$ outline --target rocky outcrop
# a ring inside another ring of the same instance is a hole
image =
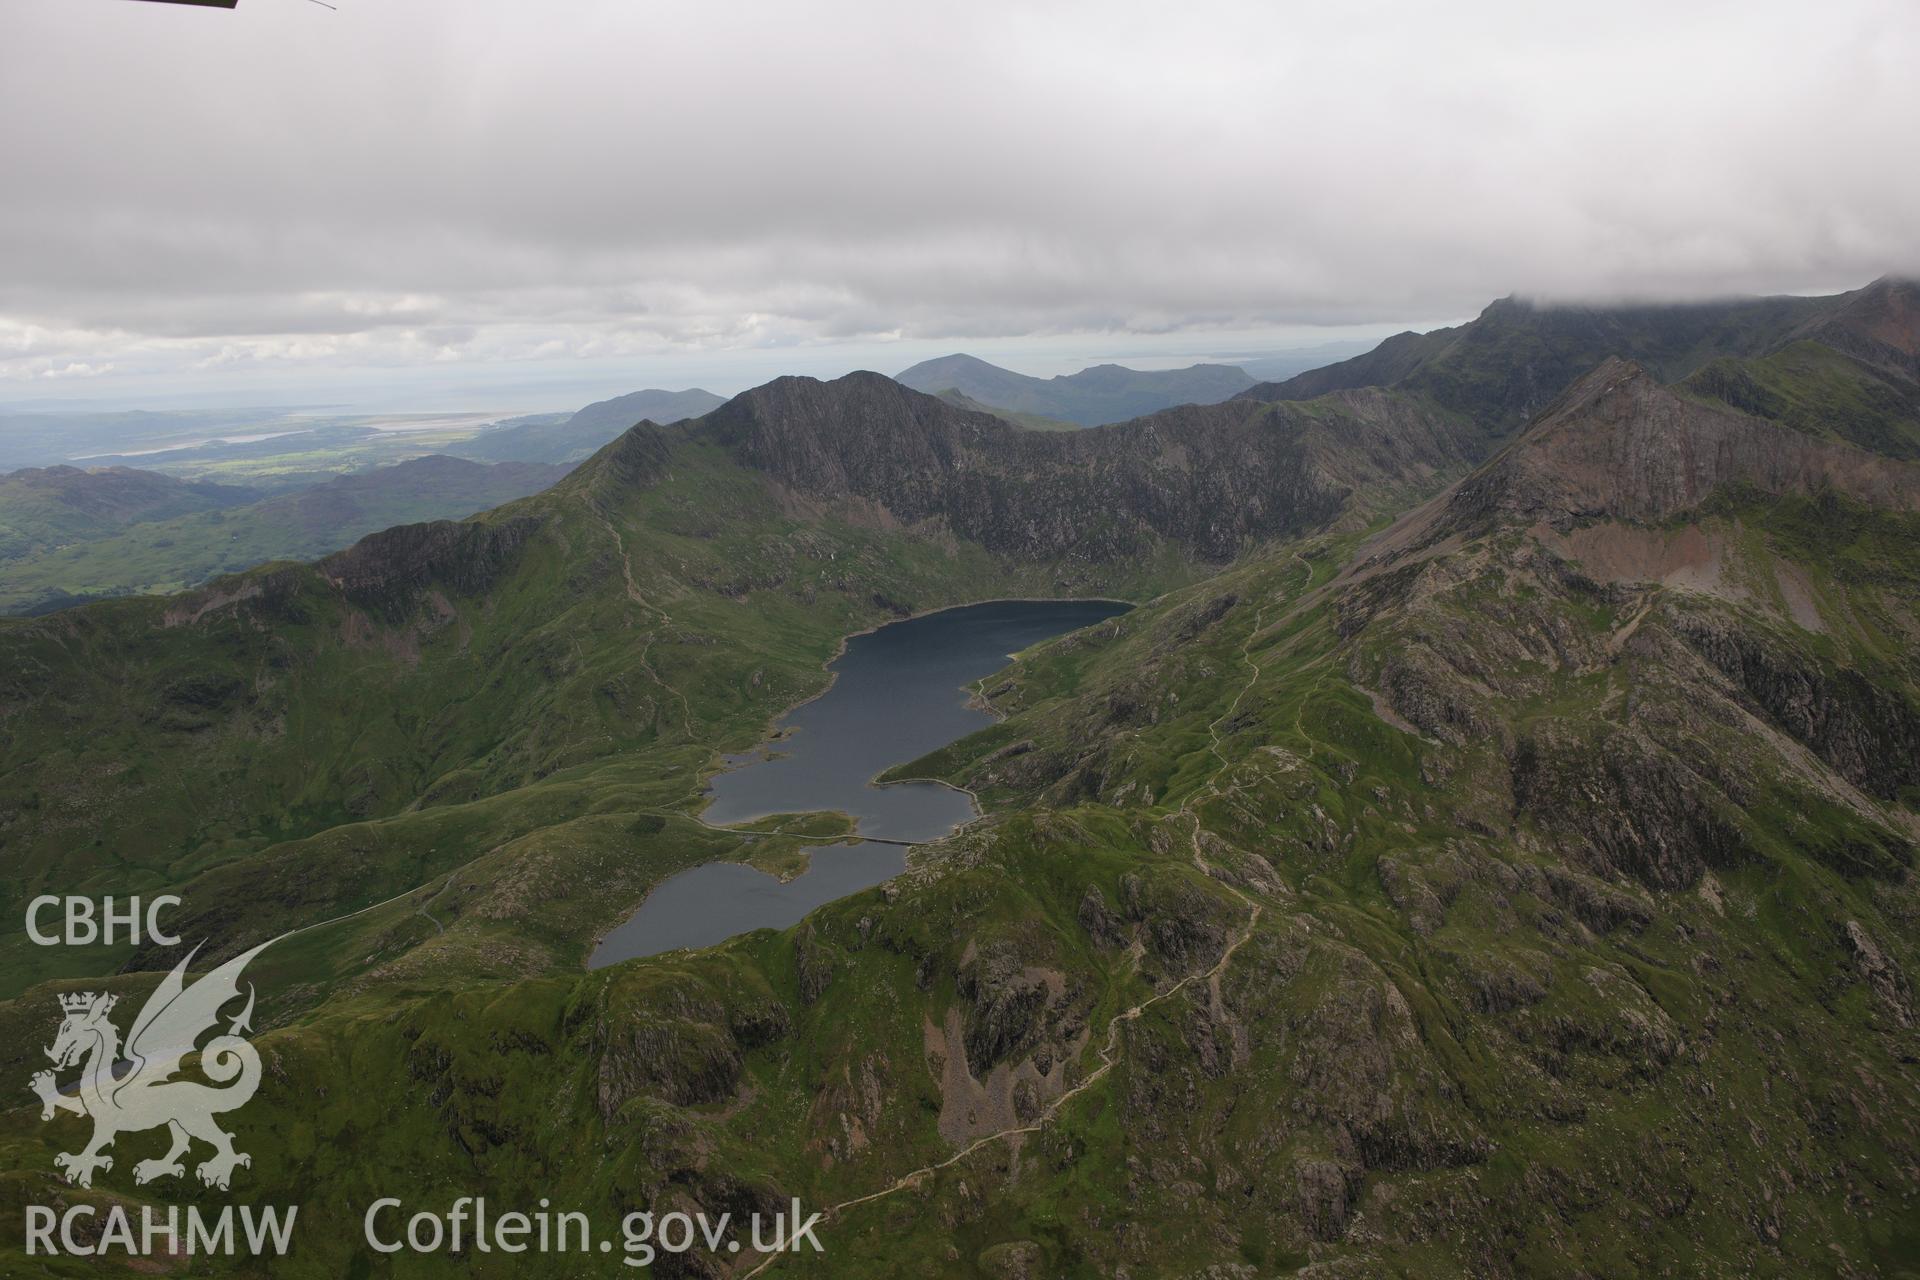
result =
[[[674,979],[654,990],[628,992],[617,987],[593,1024],[594,1047],[598,1061],[598,1110],[610,1122],[630,1100],[644,1096],[682,1106],[718,1102],[731,1097],[740,1083],[745,1053],[786,1033],[791,1025],[787,1009],[763,990],[720,990],[700,980]]]
[[[1910,1027],[1915,1024],[1909,988],[1904,974],[1874,941],[1858,921],[1850,920],[1843,925],[1843,938],[1852,956],[1858,977],[1869,987],[1900,1028]]]
[[[1894,800],[1905,787],[1920,785],[1920,710],[1892,687],[1869,679],[1856,669],[1821,664],[1750,627],[1737,626],[1723,615],[1676,609],[1668,624],[1685,642],[1731,680],[1759,712],[1809,748],[1844,778],[1882,800]]]
[[[955,975],[956,990],[967,1004],[963,1037],[967,1066],[975,1077],[985,1077],[998,1063],[1027,1054],[1039,1042],[1045,1023],[1044,1014],[1061,984],[1058,974],[1022,964],[1012,947],[999,942],[977,950]]]
[[[1594,737],[1549,722],[1521,737],[1512,764],[1516,810],[1582,853],[1590,868],[1604,875],[1626,874],[1656,889],[1690,888],[1707,867],[1729,867],[1751,860],[1753,854],[1729,804],[1679,758],[1631,732],[1613,732]]]
[[[581,469],[587,482],[603,495],[611,495],[623,489],[650,487],[667,474],[674,437],[666,430],[651,422],[644,421],[628,429],[597,455],[596,466]]]
[[[411,613],[417,592],[431,585],[441,585],[468,596],[486,591],[542,523],[537,516],[525,515],[502,519],[403,525],[369,536],[353,546],[319,562],[316,569],[351,602],[379,616],[394,619]]]
[[[1237,914],[1228,902],[1186,876],[1165,874],[1146,876],[1129,873],[1120,880],[1120,906],[1128,922],[1142,925],[1148,950],[1167,971],[1177,975],[1200,969],[1215,961],[1228,944]]]

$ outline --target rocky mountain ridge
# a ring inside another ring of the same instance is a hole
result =
[[[741,463],[794,490],[824,498],[852,497],[879,504],[904,524],[942,520],[958,535],[998,553],[1035,557],[1068,556],[1104,560],[1136,554],[1163,540],[1210,561],[1225,561],[1259,540],[1313,529],[1340,516],[1352,495],[1372,487],[1411,486],[1462,462],[1460,431],[1375,392],[1331,398],[1313,411],[1237,403],[1177,408],[1126,423],[1075,433],[1022,432],[991,415],[968,412],[874,374],[856,373],[828,383],[788,377],[742,394],[695,426],[696,437],[716,439]]]
[[[1458,327],[1395,336],[1367,354],[1243,392],[1243,398],[1261,400],[1310,399],[1336,389],[1387,385],[1428,399],[1440,407],[1472,416],[1496,443],[1547,407],[1568,385],[1610,357],[1634,360],[1668,381],[1679,381],[1716,359],[1756,359],[1798,340],[1810,339],[1841,348],[1863,341],[1897,351],[1903,328],[1890,307],[1910,315],[1915,285],[1890,277],[1853,292],[1826,297],[1773,297],[1699,303],[1602,306],[1533,303],[1513,296],[1491,303],[1476,320]],[[1872,336],[1883,331],[1895,340],[1889,345]]]

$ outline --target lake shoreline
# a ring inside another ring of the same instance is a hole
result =
[[[1137,603],[1116,597],[1096,596],[1047,597],[1035,596],[1013,597],[998,596],[909,612],[843,635],[833,653],[820,664],[829,679],[822,688],[771,716],[766,723],[764,732],[753,747],[736,754],[743,755],[769,747],[782,740],[779,734],[780,722],[831,693],[839,680],[839,673],[832,670],[833,664],[843,658],[852,640],[877,633],[886,627],[959,610],[997,604],[1070,604],[1091,603],[1124,605],[1129,612],[1139,607]],[[712,804],[712,795],[708,788],[712,778],[729,771],[725,764],[702,770],[699,782],[700,794],[707,797],[707,803],[693,815],[697,818]],[[881,769],[868,780],[870,785],[885,786],[898,782],[917,781],[938,782],[973,798],[978,808],[977,798],[970,790],[933,779],[896,779],[886,784],[874,781],[887,769]],[[989,706],[981,706],[981,710],[1000,719],[999,713]],[[983,676],[974,681],[976,686],[988,677]],[[707,823],[719,831],[727,828]],[[758,821],[755,816],[740,821]]]
[[[942,778],[881,776],[1005,718],[980,695],[985,683],[1028,649],[1117,617],[1138,606],[1111,596],[1024,596],[964,602],[902,614],[844,634],[822,666],[829,678],[821,688],[771,716],[758,743],[750,751],[720,754],[700,782],[706,799],[697,813],[677,813],[705,829],[737,836],[744,843],[788,833],[748,827],[786,814],[840,813],[854,829],[838,836],[799,838],[798,871],[789,876],[757,866],[745,847],[668,876],[651,887],[629,915],[593,941],[589,968],[620,962],[600,959],[611,941],[630,958],[688,946],[709,946],[761,927],[785,927],[815,908],[901,874],[915,848],[953,837],[988,816],[975,791]],[[980,615],[948,626],[916,627],[867,649],[856,669],[844,665],[857,642],[896,627],[971,610]],[[633,953],[632,947],[654,945],[618,936],[651,913],[653,939],[691,937],[702,940]],[[792,719],[838,692],[839,703],[796,725]],[[863,861],[852,851],[863,844],[896,849],[894,856],[875,848]],[[680,885],[669,908],[657,896],[668,884]],[[683,881],[711,867],[699,887]],[[739,780],[724,789],[714,786],[723,777]]]

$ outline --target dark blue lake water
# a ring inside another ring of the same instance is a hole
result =
[[[1129,606],[1110,601],[1001,601],[957,608],[897,622],[849,639],[844,653],[828,667],[836,679],[824,694],[781,718],[779,739],[761,751],[727,759],[730,767],[712,780],[705,821],[727,826],[777,814],[823,811],[848,812],[864,836],[916,842],[939,838],[978,815],[969,795],[933,782],[872,785],[874,776],[991,724],[992,715],[968,705],[971,685],[1006,665],[1011,654],[1038,642],[1125,612]],[[868,843],[816,847],[808,871],[786,882],[738,863],[706,863],[658,885],[636,914],[604,938],[590,961],[590,968],[677,948],[707,946],[752,929],[792,925],[814,908],[888,879],[904,868],[905,848]]]

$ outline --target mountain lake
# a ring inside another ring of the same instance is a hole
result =
[[[828,669],[835,677],[827,691],[782,716],[775,741],[751,753],[726,758],[727,768],[712,779],[704,822],[734,826],[778,814],[839,810],[854,818],[858,835],[899,843],[829,844],[812,849],[807,871],[785,882],[744,864],[715,861],[670,877],[655,888],[634,915],[604,936],[589,960],[590,969],[675,949],[709,946],[750,930],[791,926],[816,907],[882,882],[904,870],[907,844],[941,838],[980,814],[969,794],[932,781],[873,785],[872,779],[887,769],[919,757],[993,723],[993,715],[971,704],[970,686],[1006,666],[1012,654],[1047,639],[1123,614],[1132,606],[1109,600],[1004,600],[957,607],[888,624],[851,637]]]

